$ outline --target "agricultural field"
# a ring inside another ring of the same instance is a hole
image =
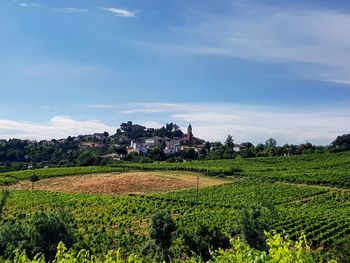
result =
[[[206,174],[216,176],[230,176],[241,177],[260,178],[271,182],[278,181],[309,184],[334,186],[342,188],[350,188],[350,152],[343,153],[330,153],[303,155],[299,156],[283,157],[254,158],[248,159],[237,158],[232,160],[219,160],[197,161],[178,163],[164,163],[166,162],[144,164],[126,163],[121,163],[115,166],[122,168],[144,170],[169,170],[192,171],[200,172]]]
[[[210,177],[191,172],[161,171],[137,171],[139,172],[108,173],[71,176],[66,176],[43,179],[35,183],[35,189],[40,190],[63,192],[83,193],[122,194],[134,195],[147,194],[180,190],[196,187],[197,181],[197,177],[200,176],[200,188],[224,184],[232,182],[232,179],[227,179]],[[22,181],[10,186],[9,189],[24,190],[28,190],[32,189],[32,183],[29,181]]]
[[[272,228],[280,232],[286,231],[293,239],[304,233],[314,249],[327,251],[349,241],[350,229],[350,191],[349,187],[350,171],[350,153],[310,155],[286,158],[262,158],[209,161],[181,163],[119,164],[113,167],[91,167],[35,170],[40,179],[35,185],[35,191],[31,190],[29,179],[32,171],[2,174],[1,179],[16,177],[12,185],[2,187],[10,190],[10,195],[5,205],[4,218],[5,222],[16,222],[21,224],[28,221],[37,210],[47,211],[62,210],[70,212],[74,217],[78,231],[77,249],[86,248],[94,254],[99,255],[105,254],[109,249],[120,248],[123,255],[140,254],[149,237],[150,218],[156,211],[165,210],[171,214],[177,226],[177,234],[174,244],[180,244],[181,233],[190,232],[199,225],[216,226],[229,236],[236,234],[239,217],[244,209],[266,207],[273,210],[273,223]],[[199,190],[196,189],[198,171],[206,175],[199,176]],[[177,250],[180,257],[181,245]]]
[[[100,173],[117,172],[121,172],[125,171],[125,168],[97,166],[90,166],[86,167],[76,167],[58,168],[36,169],[17,171],[14,172],[0,173],[0,185],[8,185],[16,183],[20,181],[29,180],[31,176],[35,175],[39,177],[39,179],[43,179],[47,178],[67,176],[79,175]]]

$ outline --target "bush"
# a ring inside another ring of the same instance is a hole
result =
[[[183,235],[184,244],[188,251],[188,254],[193,254],[200,256],[204,261],[208,261],[211,257],[211,252],[220,248],[225,249],[230,246],[230,242],[228,237],[224,235],[222,231],[216,226],[211,226],[199,225],[196,229],[192,229]]]
[[[52,213],[47,213],[40,211],[35,213],[31,220],[27,224],[19,225],[7,222],[0,225],[0,255],[5,256],[5,258],[12,258],[14,249],[24,250],[26,254],[32,257],[38,253],[42,253],[46,259],[51,260],[53,259],[56,253],[56,248],[59,242],[62,241],[69,247],[73,246],[75,240],[74,227],[74,223],[71,216],[67,213],[63,211]]]

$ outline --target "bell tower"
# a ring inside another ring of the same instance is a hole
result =
[[[192,127],[190,123],[189,124],[189,125],[187,129],[187,139],[188,141],[192,141],[193,135],[192,131]]]

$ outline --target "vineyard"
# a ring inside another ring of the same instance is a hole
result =
[[[37,191],[13,191],[6,207],[7,216],[6,220],[22,222],[29,218],[32,213],[39,209],[43,210],[68,209],[74,216],[78,224],[80,240],[79,247],[88,247],[96,254],[105,252],[116,247],[122,248],[124,254],[137,253],[144,245],[147,239],[149,219],[152,214],[159,210],[169,211],[173,216],[180,231],[193,228],[198,224],[214,225],[219,226],[230,234],[237,223],[237,218],[241,209],[245,207],[253,206],[268,202],[275,205],[279,215],[275,227],[278,231],[286,230],[292,237],[304,232],[314,247],[329,247],[345,241],[350,233],[350,192],[322,187],[294,186],[281,183],[268,184],[257,181],[244,181],[199,190],[198,203],[196,199],[196,192],[192,190],[146,196],[123,197],[119,196],[53,193]]]
[[[294,239],[304,232],[314,249],[330,249],[348,241],[350,233],[350,189],[350,153],[324,154],[282,158],[263,158],[226,160],[179,163],[162,163],[140,164],[123,163],[112,167],[93,167],[34,170],[41,179],[52,177],[96,173],[121,172],[131,170],[166,170],[191,171],[220,176],[226,175],[232,178],[228,183],[199,189],[193,189],[148,195],[130,196],[115,196],[100,194],[87,194],[10,190],[10,196],[5,207],[5,221],[22,223],[28,221],[36,210],[51,211],[61,209],[69,211],[76,220],[79,236],[76,249],[88,248],[93,254],[105,254],[109,249],[120,248],[123,255],[140,254],[148,239],[150,218],[156,211],[163,210],[168,211],[174,219],[179,233],[193,229],[200,224],[216,226],[223,230],[227,235],[233,234],[237,225],[237,221],[242,209],[263,206],[273,207],[276,213],[273,228],[280,232],[285,231]],[[20,171],[0,175],[0,183],[9,183],[27,179],[32,175],[33,171]]]
[[[337,153],[313,154],[300,156],[282,157],[258,158],[245,159],[239,158],[231,160],[219,160],[197,161],[178,163],[165,163],[165,162],[145,164],[125,163],[118,164],[117,167],[141,170],[170,170],[193,171],[215,176],[241,176],[265,179],[271,182],[277,181],[335,186],[343,188],[350,188],[350,154],[348,153]]]
[[[57,168],[37,169],[18,171],[14,172],[0,173],[0,185],[8,185],[13,184],[19,181],[25,180],[29,180],[31,176],[35,175],[42,179],[56,177],[76,175],[92,174],[97,173],[120,172],[126,171],[126,168],[111,167],[95,166],[91,166],[89,167],[77,167]]]

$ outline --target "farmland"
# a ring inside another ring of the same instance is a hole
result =
[[[78,238],[76,249],[87,248],[94,254],[105,254],[109,249],[120,248],[125,256],[132,253],[139,254],[149,238],[148,231],[151,217],[156,211],[163,210],[168,211],[174,219],[180,233],[190,231],[200,224],[216,226],[229,236],[234,234],[241,211],[248,208],[265,206],[274,208],[273,228],[280,232],[285,231],[293,238],[298,237],[301,232],[305,233],[313,248],[329,250],[348,241],[350,233],[350,153],[332,154],[327,153],[286,158],[263,158],[189,162],[183,163],[162,163],[140,164],[123,163],[110,167],[91,167],[35,170],[34,172],[42,179],[37,183],[40,190],[40,183],[54,182],[63,178],[61,182],[81,180],[91,177],[96,181],[103,180],[106,175],[113,173],[115,177],[129,175],[136,179],[142,174],[154,173],[168,178],[177,177],[196,176],[195,172],[230,178],[228,179],[212,178],[226,183],[219,185],[205,183],[206,177],[200,177],[200,185],[207,186],[198,190],[198,199],[194,179],[190,179],[193,188],[168,192],[165,188],[160,191],[151,191],[152,195],[145,195],[123,196],[96,193],[84,194],[77,191],[54,192],[48,191],[11,190],[5,208],[4,221],[22,223],[28,221],[33,213],[38,210],[50,211],[61,209],[69,211],[75,219],[78,230]],[[0,180],[16,178],[15,183],[29,178],[33,171],[22,171],[0,175]],[[127,177],[121,177],[124,182]]]
[[[8,185],[16,183],[20,181],[27,180],[33,175],[37,176],[41,179],[56,177],[67,176],[79,175],[90,174],[101,173],[116,172],[120,172],[125,171],[125,168],[110,167],[96,166],[91,166],[89,167],[77,167],[57,168],[41,169],[37,169],[18,171],[14,172],[0,173],[0,185]]]
[[[223,184],[231,182],[233,181],[230,179],[217,178],[199,175],[198,173],[188,172],[160,171],[140,171],[138,172],[122,172],[95,174],[72,176],[66,176],[49,178],[38,181],[35,185],[35,189],[40,190],[53,191],[60,192],[91,193],[120,194],[127,194],[131,195],[142,194],[147,194],[161,192],[166,192],[196,187],[197,176],[200,176],[200,187],[205,187]],[[29,190],[33,187],[30,181],[21,181],[18,183],[10,186],[10,189]]]
[[[117,167],[124,168],[146,170],[168,170],[195,171],[210,175],[229,176],[237,176],[255,178],[259,178],[273,182],[278,181],[334,186],[344,188],[350,188],[350,154],[348,153],[336,153],[314,154],[300,156],[284,157],[255,158],[247,159],[238,158],[231,160],[219,160],[197,161],[178,163],[163,163],[165,162],[145,164],[125,163],[117,165]]]

